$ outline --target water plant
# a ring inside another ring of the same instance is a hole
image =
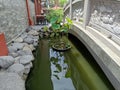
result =
[[[70,48],[70,47],[69,43],[64,40],[63,37],[64,35],[68,36],[68,32],[71,28],[72,24],[72,20],[68,18],[66,18],[66,22],[63,23],[61,19],[61,17],[60,19],[57,15],[56,17],[52,17],[50,21],[51,23],[51,28],[53,32],[51,35],[51,37],[54,37],[59,36],[60,38],[59,37],[57,41],[53,46],[54,49],[63,51]]]
[[[62,50],[66,50],[66,48],[70,48],[70,46],[67,41],[66,42],[63,38],[63,36],[68,36],[68,33],[71,28],[72,24],[73,24],[71,19],[67,17],[66,18],[64,23],[63,20],[63,11],[62,13],[59,9],[58,11],[56,10],[52,10],[48,16],[47,14],[47,18],[50,24],[49,30],[48,34],[49,32],[49,37],[54,38],[55,38],[55,42],[56,41],[53,46],[54,49]],[[49,29],[45,27],[44,26],[44,31],[47,31]]]

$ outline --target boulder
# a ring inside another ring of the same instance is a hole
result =
[[[7,71],[10,72],[16,73],[22,77],[24,72],[24,68],[25,70],[24,65],[20,64],[14,64],[10,66]]]
[[[30,47],[28,46],[24,46],[23,51],[32,51]]]
[[[19,56],[28,55],[32,55],[32,51],[30,50],[20,50],[17,52]]]
[[[15,60],[12,56],[1,56],[0,59],[0,67],[6,69],[7,68],[13,64]]]
[[[31,44],[30,43],[29,47],[32,51],[35,50],[35,47]]]
[[[33,66],[32,62],[29,63],[24,66],[25,67],[24,74],[28,74],[30,71],[30,70]]]
[[[25,45],[23,49],[23,51],[26,50],[31,50],[32,51],[36,49],[34,47],[33,44],[28,44],[30,45],[26,44]]]
[[[39,36],[34,36],[34,40],[35,39],[39,40]]]
[[[8,49],[9,53],[12,53],[17,51],[17,48],[13,46],[8,46]]]
[[[14,39],[14,42],[21,43],[23,42],[23,38],[22,37],[18,37],[15,41]]]
[[[40,34],[38,32],[34,30],[31,30],[27,33],[34,36],[36,36]]]
[[[38,44],[38,42],[34,42],[33,45],[33,46],[37,46]]]
[[[24,40],[27,36],[28,35],[25,31],[23,34],[22,33],[20,37]]]
[[[14,58],[18,56],[18,53],[14,52],[8,54],[13,57],[14,57]]]
[[[2,72],[0,72],[0,90],[25,90],[25,81],[21,79],[21,78],[18,74],[14,73]]]
[[[23,48],[25,44],[23,43],[12,43],[12,45],[15,49],[16,47],[18,51],[19,50],[23,49]]]
[[[15,58],[15,62],[13,63],[18,63],[19,65],[20,61],[19,58],[20,60],[20,56],[19,56]]]
[[[34,59],[33,55],[23,55],[25,56],[21,56],[20,59],[20,63],[24,65],[28,64],[29,63],[34,60]]]
[[[31,38],[28,37],[24,39],[24,42],[30,44],[31,44],[35,41]]]

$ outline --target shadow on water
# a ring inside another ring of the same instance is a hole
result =
[[[36,53],[35,57],[36,55],[36,58],[33,64],[34,66],[31,71],[28,78],[27,82],[26,87],[27,90],[53,90],[53,87],[51,79],[51,75],[50,64],[48,58],[49,60],[49,54],[48,41],[44,40],[41,40],[40,44],[37,48]]]
[[[70,58],[72,59],[70,59],[72,63],[70,63],[71,69],[71,75],[74,85],[76,88],[76,90],[115,90],[114,88],[108,80],[107,78],[99,66],[95,61],[94,59],[87,49],[77,38],[70,34],[69,40],[75,45],[72,47],[77,49],[72,49],[71,51],[67,53],[68,55],[67,54],[68,59]]]
[[[85,47],[78,39],[71,35],[70,36],[70,40],[69,42],[72,46],[71,50],[64,52],[59,52],[55,51],[48,46],[50,46],[49,44],[51,43],[50,40],[40,40],[40,44],[37,48],[35,55],[35,60],[33,63],[34,67],[32,68],[30,73],[26,81],[26,90],[114,90],[114,88],[113,87],[104,74],[97,63],[96,63],[94,59],[89,52]]]

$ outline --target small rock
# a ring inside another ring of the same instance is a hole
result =
[[[14,63],[15,59],[11,56],[1,56],[0,59],[0,67],[5,68],[5,69],[12,65]]]
[[[9,67],[7,71],[9,72],[13,72],[16,73],[22,77],[24,72],[24,68],[25,70],[24,65],[20,64],[13,64],[13,65]]]
[[[34,59],[33,55],[23,55],[25,56],[21,56],[20,59],[20,63],[24,65],[28,64],[29,63],[34,60]]]
[[[32,51],[30,47],[29,49],[29,46],[24,46],[23,51],[28,50],[28,51]]]
[[[38,39],[34,39],[33,46],[37,46],[38,44]]]
[[[33,44],[34,40],[31,38],[28,37],[24,39],[24,42],[29,44]]]

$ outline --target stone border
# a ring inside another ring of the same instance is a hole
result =
[[[1,56],[0,59],[0,78],[3,80],[0,80],[0,86],[1,90],[21,90],[25,90],[25,81],[27,77],[28,73],[29,75],[30,70],[33,65],[32,66],[32,62],[34,59],[34,55],[33,57],[32,51],[34,51],[36,46],[37,46],[39,41],[38,42],[39,38],[39,30],[36,30],[32,28],[34,27],[29,27],[29,28],[24,31],[25,32],[20,33],[18,37],[12,40],[12,41],[8,46],[9,53],[8,56]],[[17,80],[13,80],[14,76],[16,79]],[[15,84],[16,82],[17,84],[17,85]],[[7,77],[9,78],[6,78]],[[19,89],[18,88],[19,86]]]

